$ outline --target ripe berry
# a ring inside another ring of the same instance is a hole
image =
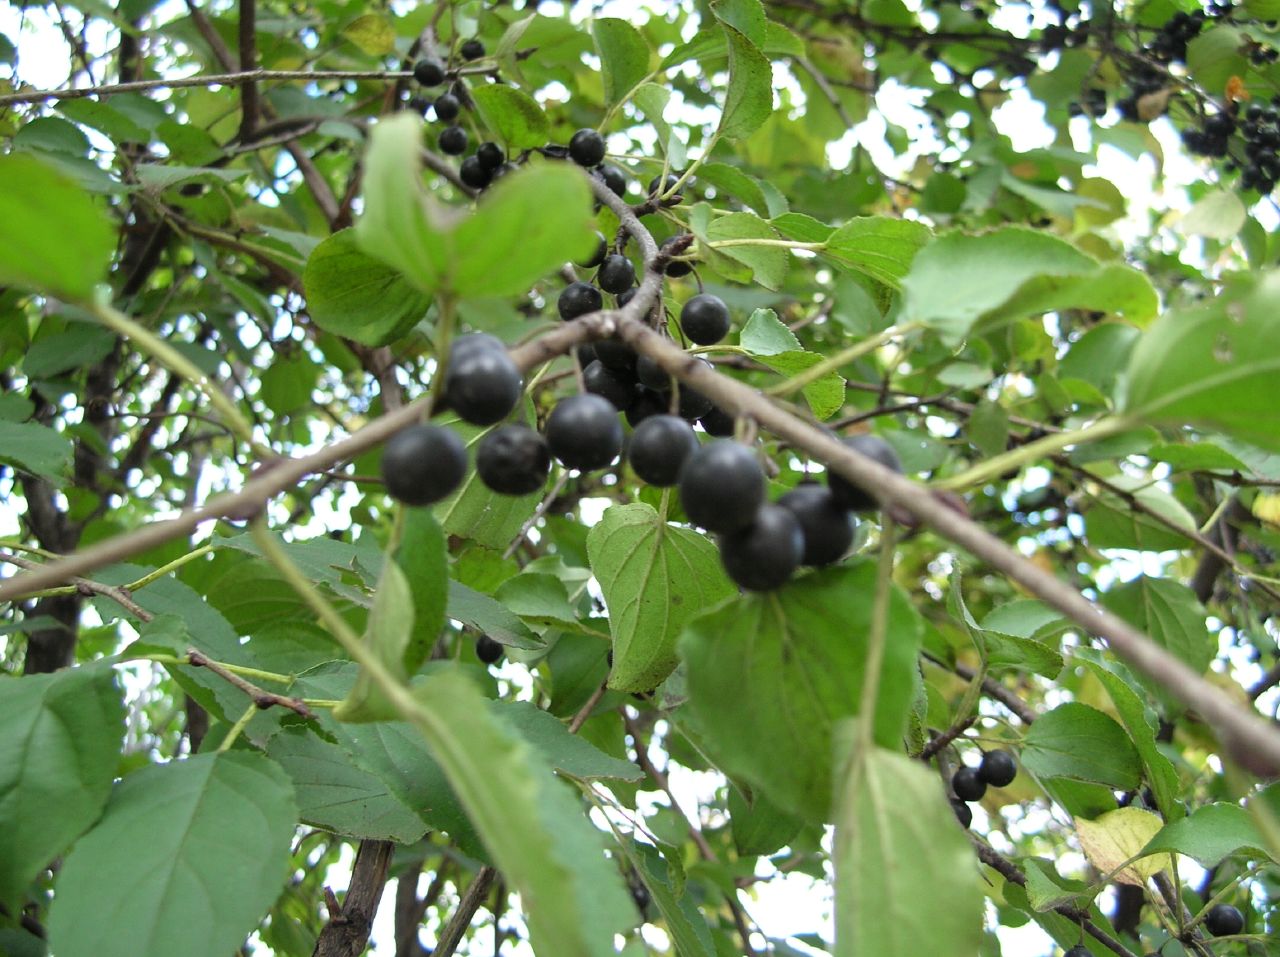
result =
[[[448,155],[460,155],[466,151],[468,144],[468,137],[465,129],[459,126],[448,126],[440,135],[438,141],[439,150]]]
[[[394,435],[385,444],[381,466],[386,488],[389,494],[404,504],[416,506],[426,505],[447,497],[461,482],[467,470],[467,456],[465,444],[459,435],[447,428],[426,423],[407,427]]]
[[[427,57],[418,60],[413,67],[413,74],[418,83],[427,87],[439,86],[445,80],[445,70],[443,64],[434,58]]]
[[[952,788],[957,798],[966,801],[978,801],[985,795],[987,785],[979,776],[977,769],[965,766],[958,769],[952,777]]]
[[[1004,787],[1008,785],[1015,779],[1017,771],[1016,764],[1012,755],[1008,751],[1000,750],[993,750],[985,753],[978,768],[979,777],[987,784],[996,787]]]
[[[478,425],[489,425],[499,421],[510,413],[519,400],[523,386],[521,373],[504,349],[474,345],[451,349],[444,385],[446,404],[465,421]]]
[[[764,502],[765,480],[763,471],[754,453],[747,447],[731,440],[720,439],[700,447],[687,460],[679,476],[681,502],[690,521],[714,532],[728,533],[751,525]]]
[[[457,97],[450,93],[444,93],[434,101],[433,107],[436,118],[447,123],[451,122],[456,119],[460,111],[460,102]]]
[[[450,361],[454,360],[473,351],[490,349],[505,350],[505,345],[502,340],[493,335],[485,333],[470,333],[453,339],[450,344]]]
[[[626,411],[635,397],[636,387],[633,381],[603,365],[597,358],[583,368],[583,383],[588,392],[601,396],[610,402],[619,411]]]
[[[861,434],[842,439],[843,443],[851,449],[870,458],[893,471],[899,473],[903,471],[896,452],[889,444],[879,437],[869,434]],[[875,498],[833,471],[828,471],[828,482],[837,502],[843,507],[852,511],[874,510],[878,505]]]
[[[1064,957],[1092,957],[1091,951],[1085,946],[1081,944],[1072,947],[1064,953]]]
[[[802,564],[810,566],[820,566],[834,563],[842,558],[852,543],[855,527],[853,516],[835,502],[829,488],[815,483],[804,483],[784,494],[777,503],[792,512],[800,524],[805,538],[805,546]]]
[[[618,307],[620,308],[628,304],[635,296],[638,287],[632,287],[616,295],[615,300]]]
[[[646,387],[639,387],[632,402],[625,411],[625,416],[628,423],[633,429],[650,417],[667,413],[670,406],[670,397],[668,393],[655,391]]]
[[[635,367],[635,374],[638,381],[643,385],[656,391],[664,391],[670,388],[670,375],[657,361],[646,355],[637,356]]]
[[[665,195],[675,188],[680,178],[672,172],[666,176],[665,181],[660,175],[653,178],[649,183],[647,189],[647,195],[654,199],[660,195]],[[668,198],[667,202],[678,202],[681,194],[675,194]]]
[[[606,164],[599,167],[595,173],[610,190],[618,197],[624,197],[627,191],[628,182],[625,173],[620,169],[614,166]]]
[[[735,430],[735,418],[713,404],[712,409],[700,418],[699,423],[708,434],[717,437],[729,437],[733,435]]]
[[[463,42],[460,47],[459,51],[464,60],[471,61],[481,58],[485,55],[485,48],[483,43],[478,39],[472,38]]]
[[[671,260],[666,263],[665,273],[668,277],[677,278],[690,274],[693,268],[691,263],[683,260]],[[682,235],[678,234],[667,239],[661,244],[659,251],[664,254],[669,252],[671,246],[679,240],[683,239]]]
[[[611,254],[606,256],[597,274],[597,281],[602,289],[613,294],[621,294],[635,285],[635,272],[634,265],[626,256],[619,254]]]
[[[681,328],[687,338],[700,345],[712,345],[721,341],[730,329],[730,317],[728,309],[724,302],[717,296],[703,293],[690,298],[683,306],[680,317]]]
[[[600,290],[589,283],[579,281],[570,284],[562,291],[557,301],[558,312],[562,319],[567,321],[600,310],[604,304]]]
[[[973,817],[973,811],[966,802],[956,799],[951,799],[950,802],[956,816],[964,828],[968,829],[972,825]]]
[[[684,384],[680,384],[678,396],[678,407],[677,411],[680,416],[691,423],[698,421],[714,408],[712,401],[702,393]]]
[[[409,98],[408,107],[424,117],[427,111],[431,106],[431,101],[423,97],[415,97]]]
[[[597,230],[596,234],[597,240],[597,244],[592,253],[583,259],[575,261],[578,266],[588,269],[598,267],[605,259],[608,254],[608,243],[605,236]]]
[[[482,166],[491,171],[495,171],[505,163],[505,154],[501,147],[493,142],[483,142],[477,149],[475,154]]]
[[[545,433],[550,450],[565,466],[583,471],[602,468],[610,464],[621,452],[624,436],[615,406],[602,396],[587,393],[562,399],[552,411],[546,422]]]
[[[789,579],[799,564],[804,550],[804,537],[799,523],[790,511],[775,504],[764,504],[758,511],[751,524],[722,536],[719,543],[721,560],[730,578],[744,589],[756,591],[768,591],[779,587]]]
[[[459,177],[465,185],[477,190],[485,188],[492,181],[492,172],[482,164],[477,155],[473,155],[463,160],[459,168]]]
[[[604,339],[595,343],[597,357],[602,364],[616,372],[623,373],[634,381],[638,357],[630,346],[618,339]]]
[[[680,470],[686,459],[697,449],[699,444],[693,429],[684,419],[667,414],[657,414],[644,419],[635,429],[628,446],[628,459],[637,476],[650,485],[668,487],[676,484]]]
[[[475,649],[477,656],[481,662],[487,665],[497,662],[504,654],[504,646],[487,635],[483,634],[477,638]]]
[[[1218,904],[1209,910],[1204,921],[1205,926],[1209,933],[1216,937],[1236,935],[1242,933],[1244,926],[1244,918],[1240,910],[1230,904]]]
[[[498,427],[483,437],[477,447],[476,470],[482,482],[495,493],[510,495],[527,495],[542,488],[549,472],[551,459],[547,442],[539,433],[523,425],[507,424]]]
[[[591,167],[599,165],[604,158],[606,150],[604,138],[596,131],[592,129],[580,129],[572,137],[569,144],[569,154],[571,159],[580,166]]]

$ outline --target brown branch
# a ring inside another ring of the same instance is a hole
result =
[[[463,937],[470,926],[471,921],[488,892],[496,876],[496,869],[487,865],[482,867],[468,888],[446,927],[442,930],[436,945],[430,952],[433,957],[452,957]]]
[[[83,596],[99,595],[112,599],[144,623],[152,620],[154,616],[135,602],[127,589],[77,577],[68,588],[67,595],[76,594]],[[37,570],[45,567],[41,563],[10,554],[0,554],[0,563],[8,563],[27,570]]]
[[[256,34],[256,0],[239,0],[238,42],[239,48],[239,58],[238,67],[241,72],[251,72],[257,68]],[[241,142],[249,142],[253,137],[258,121],[258,89],[255,81],[251,80],[241,84],[240,96],[242,114],[238,137]]]
[[[958,738],[978,721],[979,715],[972,715],[954,724],[950,728],[934,737],[922,750],[917,757],[921,760],[927,761],[946,747],[952,742]]]
[[[314,947],[312,957],[358,957],[365,952],[376,911],[384,889],[389,865],[395,845],[388,841],[362,840],[358,848],[348,890],[340,907],[327,887],[325,888],[330,919],[321,932]]]
[[[194,667],[204,667],[247,694],[257,707],[264,710],[273,706],[280,706],[293,711],[305,718],[315,717],[310,709],[299,699],[267,691],[250,682],[209,658],[194,648],[189,648],[187,652],[188,661]]]

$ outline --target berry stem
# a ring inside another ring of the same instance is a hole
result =
[[[892,326],[849,347],[838,352],[792,377],[766,390],[764,394],[776,396],[786,396],[800,390],[850,362],[880,347],[891,340],[923,328],[923,322],[913,321],[904,324]]]
[[[887,637],[888,611],[893,566],[896,548],[896,528],[893,518],[886,512],[883,519],[872,616],[869,634],[858,723],[858,748],[871,749],[874,745],[874,730],[878,693]]]

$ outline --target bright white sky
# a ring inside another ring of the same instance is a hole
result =
[[[1098,165],[1088,172],[1114,182],[1130,202],[1130,216],[1113,226],[1117,239],[1128,242],[1149,232],[1148,209],[1186,209],[1181,187],[1202,178],[1205,172],[1183,155],[1175,130],[1164,120],[1151,125],[1165,150],[1164,183],[1155,182],[1155,164],[1149,157],[1136,160],[1107,145],[1098,150]],[[739,895],[751,918],[770,938],[786,938],[793,934],[818,931],[829,942],[833,928],[829,885],[802,876],[787,875],[756,885],[750,895]],[[0,7],[0,31],[19,44],[20,56],[19,78],[38,88],[56,88],[67,83],[67,51],[55,24],[41,8]],[[1037,105],[1021,90],[996,111],[996,121],[1020,152],[1048,145],[1054,138]],[[883,142],[884,120],[874,114],[828,150],[833,169],[847,165],[854,142],[861,142],[885,172],[902,176],[916,157],[896,158]],[[1003,952],[1010,957],[1046,957],[1056,951],[1048,937],[1034,925],[1016,929],[1001,929]],[[889,83],[876,99],[879,113],[905,128],[916,129],[925,118],[903,89]],[[686,811],[711,798],[720,780],[714,775],[675,771],[671,774],[672,787]],[[389,883],[374,929],[372,953],[386,957],[394,953],[393,915],[394,881]],[[599,15],[636,19],[650,5],[640,0],[607,0],[596,7]],[[1006,5],[995,19],[998,24],[1017,31],[1026,30],[1026,6]],[[793,102],[801,103],[804,95],[784,67],[777,67],[774,79],[790,88]],[[1089,150],[1089,121],[1075,120],[1072,131],[1078,149]],[[528,683],[524,667],[506,663],[500,673],[518,687]],[[18,514],[0,511],[0,535],[18,532]],[[331,872],[330,884],[338,890],[346,886],[349,862]],[[320,513],[315,518],[320,525],[343,527],[346,519],[335,513]],[[649,925],[645,936],[655,947],[667,949],[666,934]],[[641,795],[643,813],[666,803],[655,794]],[[1268,228],[1276,226],[1273,206],[1254,210]],[[501,953],[515,956],[531,954],[527,946],[506,942]],[[478,953],[492,953],[491,930],[477,939]],[[94,48],[105,48],[110,40],[104,30],[89,39]],[[423,940],[430,945],[438,928],[427,928]],[[1019,823],[1023,831],[1038,825],[1036,821],[1024,819]],[[1191,243],[1183,255],[1196,256],[1197,248]],[[1060,864],[1083,863],[1077,854]],[[790,941],[799,952],[810,951],[805,945]],[[929,143],[920,143],[918,150],[929,151]],[[592,520],[590,504],[583,519]],[[214,478],[213,483],[220,486],[227,480]]]

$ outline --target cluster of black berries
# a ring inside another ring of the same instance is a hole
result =
[[[1269,193],[1280,179],[1280,112],[1277,108],[1279,96],[1269,104],[1252,104],[1246,109],[1244,122],[1240,124],[1245,161],[1241,173],[1241,187],[1254,188],[1263,193]]]
[[[1015,779],[1017,772],[1016,764],[1012,754],[1004,750],[993,750],[984,753],[978,767],[962,766],[952,776],[951,785],[954,796],[951,802],[957,817],[966,829],[972,825],[972,811],[968,802],[980,801],[985,794],[988,786],[1005,787]]]
[[[1187,44],[1201,33],[1208,16],[1204,11],[1187,12],[1178,11],[1161,26],[1155,35],[1146,45],[1145,52],[1152,59],[1160,63],[1185,62],[1187,54]]]
[[[1122,118],[1131,122],[1148,122],[1152,117],[1143,117],[1140,102],[1144,97],[1160,92],[1167,84],[1167,77],[1155,67],[1144,64],[1133,71],[1129,77],[1130,94],[1117,102],[1116,106]]]
[[[447,124],[437,140],[441,151],[450,155],[460,155],[466,151],[468,144],[467,132],[457,121],[468,98],[465,89],[460,82],[454,82],[448,90],[436,96],[433,100],[421,96],[410,99],[410,106],[425,116],[430,110],[437,120]],[[428,56],[420,59],[414,64],[413,73],[415,80],[425,88],[431,89],[443,85],[448,77],[447,66],[438,59]],[[460,45],[459,53],[463,59],[468,61],[482,58],[485,53],[483,43],[477,39],[471,38]]]
[[[1082,102],[1074,101],[1069,104],[1068,109],[1069,115],[1074,116],[1086,115],[1096,117],[1104,116],[1108,108],[1106,89],[1095,87],[1087,90]]]
[[[1191,154],[1219,158],[1228,156],[1230,136],[1236,131],[1236,121],[1229,112],[1218,112],[1204,118],[1199,129],[1182,130],[1182,141]]]

